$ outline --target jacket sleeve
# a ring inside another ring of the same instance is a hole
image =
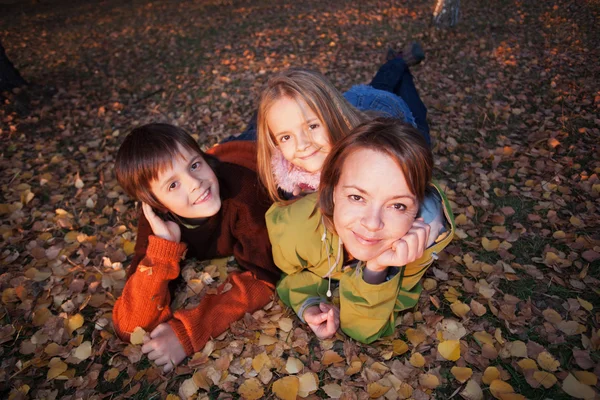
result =
[[[304,322],[303,315],[305,309],[313,305],[317,305],[322,302],[327,302],[326,292],[327,294],[328,284],[326,280],[309,271],[305,270],[289,275],[285,275],[277,285],[277,292],[282,302],[293,309],[303,323]]]
[[[142,327],[145,331],[150,331],[163,322],[171,318],[172,314],[170,307],[171,298],[168,286],[169,282],[178,277],[180,271],[179,263],[184,254],[187,247],[184,243],[173,242],[153,236],[149,236],[145,257],[141,261],[127,281],[122,294],[116,301],[113,311],[113,323],[118,336],[129,342],[130,335],[137,326]]]
[[[241,273],[230,274],[225,282],[218,289],[216,294],[207,294],[200,302],[198,306],[192,309],[185,309],[176,311],[168,323],[172,327],[183,346],[187,355],[191,355],[195,352],[200,351],[211,337],[217,337],[228,329],[230,324],[240,319],[247,313],[251,313],[265,306],[272,298],[274,291],[272,285],[256,278],[248,271]]]

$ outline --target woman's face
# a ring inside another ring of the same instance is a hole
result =
[[[358,149],[347,157],[342,167],[342,173],[333,195],[334,205],[333,220],[336,231],[343,242],[346,250],[356,259],[364,261],[372,260],[391,247],[393,243],[405,235],[415,220],[419,206],[416,196],[410,191],[404,174],[395,161],[386,154],[369,149]]]
[[[282,97],[274,102],[266,116],[268,127],[273,136],[274,140],[286,160],[298,167],[312,173],[321,171],[324,162],[331,149],[329,130],[314,112],[309,108],[305,102],[287,97]]]

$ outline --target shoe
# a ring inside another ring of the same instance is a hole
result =
[[[413,66],[418,64],[425,59],[425,55],[424,51],[421,45],[417,42],[411,42],[405,46],[400,56],[402,57],[405,62],[408,66]]]

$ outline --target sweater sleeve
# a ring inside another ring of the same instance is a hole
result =
[[[327,280],[322,278],[308,270],[304,270],[290,275],[285,275],[277,285],[277,292],[282,302],[293,309],[300,319],[304,322],[303,315],[304,310],[312,305],[317,305],[322,302],[327,302],[326,294],[328,287]]]
[[[149,236],[145,257],[141,261],[127,281],[122,294],[116,302],[113,311],[113,324],[118,335],[124,340],[128,341],[131,334],[136,327],[141,327],[147,331],[151,330],[161,323],[171,318],[172,314],[170,307],[171,300],[168,286],[168,282],[178,277],[179,273],[179,263],[184,254],[187,247],[184,243],[171,242],[154,236]]]
[[[216,294],[207,294],[196,308],[184,310],[178,310],[168,322],[173,329],[188,355],[201,350],[211,337],[217,337],[228,329],[230,324],[240,319],[247,313],[253,312],[263,307],[271,300],[274,291],[272,285],[256,278],[248,271],[241,273],[236,273],[229,275],[225,283],[219,287]]]

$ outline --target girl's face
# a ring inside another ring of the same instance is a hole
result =
[[[159,174],[157,179],[150,183],[150,189],[157,199],[170,211],[184,218],[201,218],[213,216],[220,210],[221,204],[218,181],[213,171],[200,154],[188,150],[179,146],[180,156],[173,160],[171,168],[167,168]]]
[[[372,260],[391,247],[394,242],[401,238],[407,233],[416,217],[419,205],[415,195],[409,189],[404,174],[395,161],[386,154],[369,149],[360,149],[355,151],[346,158],[339,181],[335,188],[333,197],[334,203],[333,220],[335,228],[347,251],[355,258],[362,261]]]
[[[301,100],[296,100],[289,97],[282,97],[273,104],[266,116],[268,127],[285,159],[294,165],[307,171],[313,173],[321,170],[324,162],[331,149],[330,136],[328,129],[314,112]]]

